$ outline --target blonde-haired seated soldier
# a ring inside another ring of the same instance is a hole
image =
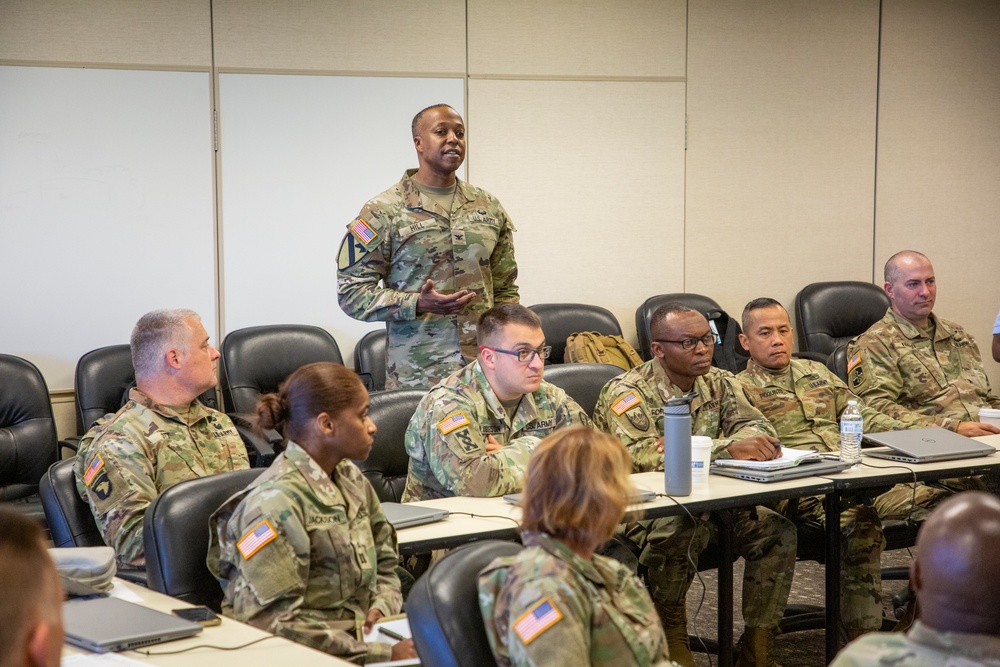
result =
[[[556,432],[542,441],[529,461],[523,499],[522,539],[526,548],[515,556],[496,559],[479,575],[480,605],[491,647],[500,667],[559,665],[670,665],[667,644],[655,608],[645,588],[631,572],[617,561],[595,554],[595,549],[612,537],[616,526],[623,518],[631,488],[629,478],[631,459],[616,438],[585,427],[574,427]]]
[[[34,521],[10,509],[0,508],[0,632],[0,664],[4,667],[59,667],[63,642],[62,606],[63,592],[54,566],[45,546],[42,530]]]

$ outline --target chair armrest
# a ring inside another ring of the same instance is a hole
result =
[[[62,448],[69,449],[75,453],[78,452],[81,436],[71,436],[58,442],[60,458],[62,457]]]
[[[272,429],[263,430],[263,435],[258,435],[254,428],[252,419],[250,415],[239,413],[229,413],[228,415],[233,422],[242,440],[247,448],[248,454],[252,454],[252,461],[253,467],[265,468],[270,466],[276,455],[276,451],[283,449],[283,438],[278,432]]]
[[[148,583],[147,572],[144,570],[132,569],[119,569],[116,576],[126,581],[138,584],[148,588]]]

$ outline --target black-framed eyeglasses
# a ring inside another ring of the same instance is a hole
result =
[[[481,351],[485,349],[517,357],[518,361],[524,363],[528,363],[532,361],[536,355],[540,356],[544,361],[548,359],[552,350],[552,346],[545,345],[535,349],[506,350],[498,348],[483,346],[478,347]]]
[[[695,337],[678,340],[654,339],[653,342],[664,343],[668,343],[680,345],[683,350],[688,351],[695,349],[699,342],[703,343],[706,347],[711,348],[715,343],[715,334],[710,332],[701,337]]]

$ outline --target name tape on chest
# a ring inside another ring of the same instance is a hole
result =
[[[444,435],[446,435],[457,429],[470,424],[470,422],[464,412],[458,412],[438,422],[437,426],[440,432]]]
[[[277,534],[267,519],[263,519],[252,528],[237,544],[237,548],[246,560],[250,558],[260,550],[264,546],[276,538]]]
[[[612,405],[612,410],[619,416],[620,416],[630,409],[640,404],[641,400],[635,392],[631,392],[620,399]]]
[[[544,598],[522,615],[514,622],[513,627],[518,636],[525,645],[529,644],[548,629],[562,620],[563,616],[550,598]]]

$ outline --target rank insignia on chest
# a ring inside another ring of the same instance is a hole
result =
[[[525,645],[529,644],[536,638],[564,618],[550,598],[545,598],[537,603],[515,621],[513,627],[518,636]]]
[[[612,405],[612,410],[619,416],[635,406],[639,405],[641,401],[635,392],[631,392],[620,399]]]
[[[277,535],[270,523],[265,518],[255,525],[237,544],[237,548],[243,556],[245,560],[250,558],[260,550],[264,546],[275,539]]]
[[[457,429],[470,424],[470,423],[464,412],[458,412],[438,422],[437,427],[442,434],[446,435]]]

